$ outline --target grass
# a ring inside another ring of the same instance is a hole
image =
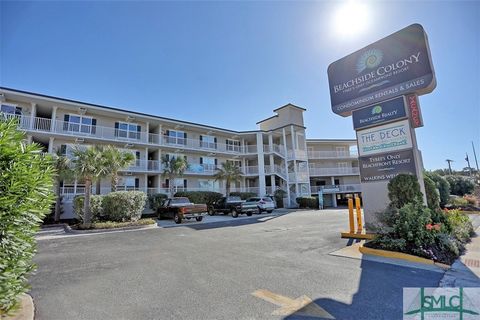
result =
[[[144,218],[146,219],[141,219],[137,221],[131,222],[116,222],[112,221],[96,222],[91,224],[90,228],[83,228],[81,224],[75,226],[72,228],[79,230],[84,230],[89,229],[87,230],[98,229],[111,229],[129,227],[135,226],[139,226],[155,224],[157,222],[153,219],[149,218]]]

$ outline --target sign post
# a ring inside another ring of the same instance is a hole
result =
[[[416,175],[426,204],[426,197],[423,179],[423,162],[416,140],[415,129],[424,125],[417,96],[432,92],[436,85],[436,81],[426,34],[422,26],[418,24],[414,24],[330,64],[328,71],[332,112],[345,117],[352,115],[353,127],[356,131],[365,222],[367,229],[377,224],[376,213],[385,210],[389,203],[387,186],[389,181],[399,174],[406,173]]]

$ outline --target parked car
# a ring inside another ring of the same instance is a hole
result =
[[[237,218],[241,214],[245,214],[250,217],[253,213],[258,211],[258,207],[256,202],[250,202],[242,200],[240,197],[234,196],[232,197],[223,197],[219,200],[215,202],[209,207],[208,214],[213,215],[218,212],[231,213],[232,217]]]
[[[207,206],[204,204],[195,204],[191,203],[189,199],[185,197],[175,197],[164,200],[164,201],[158,210],[159,218],[165,217],[174,219],[175,223],[180,224],[183,219],[190,219],[194,218],[198,221],[202,221],[203,216],[207,214]]]
[[[275,208],[275,204],[271,198],[267,196],[263,197],[254,197],[247,199],[247,202],[256,203],[256,204],[258,208],[258,213],[262,213],[264,211],[271,213]]]

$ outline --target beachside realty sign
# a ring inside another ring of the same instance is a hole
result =
[[[383,125],[357,131],[357,139],[359,155],[364,156],[412,148],[412,140],[410,128],[408,120],[402,120]]]
[[[357,110],[352,112],[353,125],[355,130],[375,125],[380,125],[380,124],[407,117],[405,105],[405,100],[403,96],[386,101],[377,104]]]
[[[371,156],[359,157],[359,163],[362,182],[373,182],[390,180],[397,176],[398,174],[405,173],[416,175],[416,170],[413,149],[377,154]]]
[[[352,111],[385,100],[398,96],[413,93],[419,95],[432,92],[436,85],[434,70],[432,65],[426,33],[420,24],[413,24],[393,34],[330,64],[328,68],[328,74],[332,109],[334,113],[344,116],[349,116]]]

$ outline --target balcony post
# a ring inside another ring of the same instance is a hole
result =
[[[54,141],[54,137],[51,137],[49,138],[48,153],[53,154],[53,147]]]
[[[260,131],[256,134],[257,150],[258,165],[259,185],[259,196],[263,196],[264,195],[266,191],[265,185],[265,172],[263,142],[263,135]]]
[[[146,122],[146,129],[145,138],[144,142],[149,143],[149,122]]]
[[[336,208],[337,207],[336,194],[334,191],[332,194],[332,203],[334,208]],[[335,180],[334,176],[331,176],[331,184],[334,185],[335,185]]]
[[[36,110],[36,103],[31,103],[31,107],[30,122],[30,126],[29,126],[31,130],[34,130],[35,128],[35,124]]]
[[[53,106],[52,110],[51,123],[50,128],[51,126],[51,132],[55,132],[56,119],[57,115],[57,111],[58,107],[57,106]]]
[[[291,201],[289,176],[288,171],[288,153],[286,139],[286,133],[285,128],[282,128],[282,140],[284,151],[285,157],[284,161],[285,171],[286,189],[287,193],[288,203],[292,202]]]

